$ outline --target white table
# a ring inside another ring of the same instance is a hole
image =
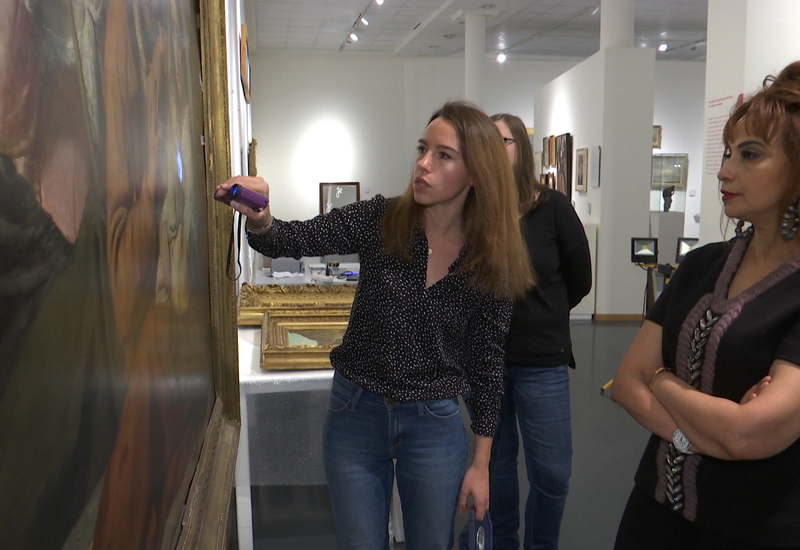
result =
[[[295,371],[263,371],[260,367],[261,330],[257,327],[240,327],[238,332],[241,429],[235,479],[238,537],[240,550],[253,550],[254,544],[251,487],[253,480],[258,484],[270,484],[293,483],[305,485],[324,484],[321,459],[321,423],[327,410],[324,403],[314,403],[313,410],[307,410],[306,414],[313,416],[312,423],[320,431],[312,435],[300,449],[294,448],[302,457],[298,462],[299,470],[285,464],[276,468],[267,461],[250,464],[251,437],[260,439],[252,441],[254,449],[268,444],[283,445],[282,441],[263,441],[264,435],[258,427],[250,425],[251,410],[265,394],[273,394],[295,392],[300,395],[329,390],[334,369]],[[404,541],[403,525],[398,492],[394,488],[389,530],[393,539],[398,542]],[[296,479],[300,475],[304,476],[302,480]]]

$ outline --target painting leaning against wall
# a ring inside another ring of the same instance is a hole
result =
[[[172,548],[214,398],[211,340],[205,171],[202,145],[203,119],[196,1],[7,0],[0,5],[0,189],[4,198],[0,203],[0,427],[0,548]]]

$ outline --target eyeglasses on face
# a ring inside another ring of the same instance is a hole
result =
[[[507,137],[503,137],[504,144],[507,146],[512,144],[516,142],[516,139]]]

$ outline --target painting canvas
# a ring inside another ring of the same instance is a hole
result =
[[[359,182],[322,182],[320,185],[320,214],[327,214],[332,210],[360,200],[360,186]]]
[[[569,132],[556,137],[556,189],[571,198],[572,183],[571,179],[572,171],[572,138]]]
[[[677,189],[684,189],[686,185],[686,181],[688,168],[688,154],[655,154],[652,158],[652,175],[651,188],[661,189],[673,186]]]
[[[552,135],[548,137],[548,150],[549,166],[553,166],[556,164],[557,156],[556,149],[557,151],[556,144],[556,136]]]
[[[549,138],[550,137],[546,136],[542,138],[542,168],[543,170],[550,165],[549,148]]]
[[[0,183],[5,200],[0,201],[0,419],[0,548],[172,548],[214,400],[206,170],[202,140],[204,129],[197,2],[51,0],[45,3],[9,0],[0,4]]]

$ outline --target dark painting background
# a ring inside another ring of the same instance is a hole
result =
[[[212,405],[213,389],[204,159],[201,138],[203,123],[196,3],[189,0],[2,0],[0,8],[0,424],[0,548],[171,548]]]

